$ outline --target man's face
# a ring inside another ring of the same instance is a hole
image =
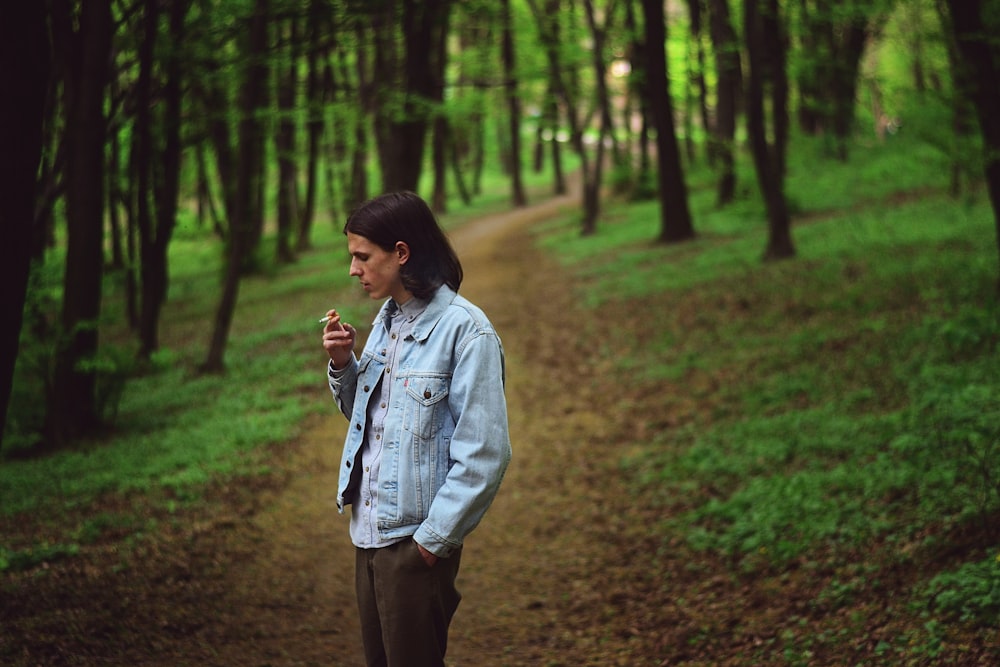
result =
[[[372,299],[380,300],[390,296],[398,303],[405,303],[411,296],[403,286],[400,274],[400,268],[408,260],[409,251],[405,244],[400,243],[391,251],[384,250],[363,236],[347,232],[348,248],[351,255],[350,275],[358,278],[363,288]]]

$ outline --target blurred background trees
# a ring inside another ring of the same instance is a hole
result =
[[[219,294],[202,371],[221,373],[241,277],[306,253],[316,219],[341,220],[356,203],[383,190],[413,189],[425,195],[440,213],[456,199],[467,205],[479,194],[483,169],[498,169],[509,177],[512,206],[527,203],[521,170],[553,164],[553,193],[565,192],[566,148],[582,174],[581,233],[598,234],[602,192],[661,198],[662,242],[693,238],[698,229],[686,206],[684,168],[705,160],[717,171],[719,206],[729,205],[751,186],[737,182],[736,158],[751,154],[768,221],[763,257],[774,260],[794,255],[790,208],[782,190],[789,132],[823,136],[831,160],[844,160],[857,135],[885,142],[900,126],[923,132],[951,153],[956,195],[984,176],[994,209],[1000,209],[1000,24],[999,0],[682,0],[663,2],[624,0],[377,0],[46,0],[2,9],[2,103],[3,346],[0,352],[0,404],[6,418],[18,352],[31,345],[35,390],[46,414],[39,444],[58,447],[98,429],[130,364],[146,364],[157,351],[160,310],[170,294],[169,246],[181,219],[225,255],[225,273],[204,287]],[[97,337],[107,277],[122,279],[138,360],[115,359]],[[930,109],[945,109],[949,123],[927,122]]]

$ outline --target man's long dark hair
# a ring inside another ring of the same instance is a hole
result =
[[[454,250],[426,202],[413,192],[401,191],[381,195],[359,205],[349,216],[343,231],[364,237],[384,250],[393,252],[397,242],[405,242],[410,250],[410,259],[401,267],[400,276],[404,287],[413,295],[427,301],[441,285],[446,284],[457,293],[463,278],[462,266]]]

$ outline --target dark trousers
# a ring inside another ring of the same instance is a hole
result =
[[[461,599],[455,583],[460,561],[461,550],[456,550],[449,558],[439,558],[432,568],[425,563],[412,539],[407,539],[388,547],[373,549],[356,549],[356,589],[365,657],[368,667],[440,667],[444,665],[449,625]]]

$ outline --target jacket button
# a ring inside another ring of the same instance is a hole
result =
[[[370,391],[370,387],[367,385],[365,385],[363,389],[363,391],[367,393],[368,392]]]
[[[361,424],[356,424],[355,426],[356,430],[359,430],[359,432],[362,428]]]
[[[424,394],[423,395],[425,399],[430,399],[431,397],[431,393],[429,390],[425,390]]]

